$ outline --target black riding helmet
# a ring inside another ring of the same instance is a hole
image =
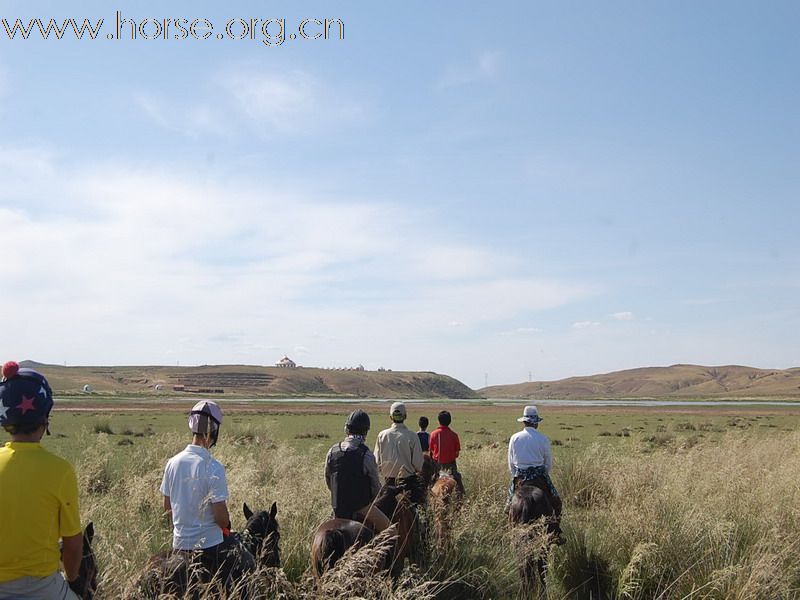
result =
[[[351,412],[345,424],[345,429],[347,433],[355,435],[366,435],[370,428],[370,419],[367,413],[359,408]]]

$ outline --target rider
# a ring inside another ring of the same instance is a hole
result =
[[[432,459],[438,463],[440,468],[450,473],[456,481],[459,494],[463,496],[465,491],[461,475],[457,467],[456,460],[460,453],[460,442],[458,434],[451,430],[449,426],[452,420],[450,413],[444,409],[438,414],[437,419],[439,423],[439,427],[432,432],[430,436],[430,452]]]
[[[239,570],[248,570],[251,557],[242,558],[235,537],[230,535],[230,520],[227,506],[228,494],[225,470],[221,463],[212,457],[209,451],[217,442],[223,418],[221,408],[214,401],[200,400],[191,410],[188,421],[193,441],[182,451],[170,459],[166,465],[160,490],[163,495],[165,512],[171,514],[173,526],[173,548],[178,551],[190,552],[193,558],[203,569],[201,580],[208,582],[218,573],[222,573],[227,588],[240,576]]]
[[[331,501],[335,516],[339,518],[358,520],[370,526],[376,533],[384,530],[391,525],[390,519],[373,503],[381,488],[375,457],[366,445],[365,440],[370,427],[370,420],[368,414],[359,408],[350,414],[345,425],[345,439],[331,447],[326,457],[325,470],[326,483],[331,493]]]
[[[421,416],[418,421],[419,429],[417,433],[423,453],[429,452],[429,446],[430,434],[426,431],[429,424],[429,419],[425,416]]]
[[[21,367],[11,360],[3,366],[0,387],[0,424],[11,436],[12,441],[0,448],[0,514],[2,518],[2,542],[0,546],[0,598],[22,598],[78,600],[59,571],[59,537],[63,540],[63,561],[66,578],[71,583],[78,578],[82,552],[82,534],[80,526],[77,481],[74,469],[67,461],[51,453],[39,444],[46,431],[49,435],[49,415],[53,406],[52,390],[44,376],[34,370]]]
[[[404,422],[407,417],[406,406],[401,402],[395,402],[390,406],[389,415],[392,422],[391,427],[382,431],[378,434],[374,453],[379,470],[384,477],[387,485],[394,486],[400,486],[411,491],[412,501],[419,503],[424,502],[424,491],[417,473],[423,468],[423,456],[420,441],[416,433],[408,429]]]
[[[538,431],[538,425],[543,419],[539,416],[537,406],[525,406],[522,417],[516,420],[524,424],[523,429],[512,436],[509,443],[508,454],[508,465],[512,478],[508,498],[509,503],[517,486],[527,482],[537,486],[546,494],[555,514],[554,528],[559,542],[562,540],[561,535],[560,523],[562,510],[562,501],[550,477],[550,472],[552,468],[552,452],[549,439]]]

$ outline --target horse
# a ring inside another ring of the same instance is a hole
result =
[[[447,472],[441,471],[429,490],[429,505],[432,512],[437,535],[437,549],[442,551],[446,538],[446,532],[449,527],[450,518],[455,507],[460,497],[457,483],[454,477]]]
[[[220,581],[227,581],[233,585],[260,567],[280,567],[280,533],[277,519],[277,506],[274,502],[269,511],[260,511],[255,513],[244,502],[243,513],[247,520],[244,529],[240,532],[231,533],[234,539],[235,559],[231,562],[225,561],[217,577]],[[188,592],[199,596],[197,565],[193,563],[194,554],[178,551],[166,551],[154,556],[149,560],[143,573],[135,585],[136,591],[134,597],[156,598],[163,594],[171,594],[184,598]]]
[[[545,588],[547,565],[547,553],[559,531],[554,519],[555,512],[544,490],[533,482],[519,482],[516,487],[509,506],[509,520],[512,527],[520,527],[519,537],[514,541],[519,547],[515,549],[522,558],[520,569],[524,590],[531,593],[537,585],[537,575],[542,592]],[[524,529],[519,526],[532,525]]]
[[[375,537],[375,533],[366,525],[358,521],[340,518],[334,518],[325,521],[318,527],[312,539],[311,550],[311,564],[313,576],[318,580],[326,570],[330,570],[349,548],[363,546]],[[393,524],[397,524],[397,531],[394,548],[383,567],[389,570],[393,577],[399,576],[404,564],[405,558],[411,553],[412,535],[416,517],[405,492],[394,486],[384,486],[382,492],[374,501],[377,507],[389,517]]]
[[[423,453],[423,466],[420,472],[420,476],[426,488],[429,489],[433,484],[438,476],[439,470],[438,463],[427,453]]]
[[[69,582],[69,586],[74,593],[82,600],[93,600],[97,587],[97,567],[92,547],[92,542],[94,535],[94,530],[93,523],[89,522],[83,532],[82,541],[82,555],[77,578]]]

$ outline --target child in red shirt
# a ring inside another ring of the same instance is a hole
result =
[[[459,493],[463,496],[465,492],[461,476],[457,468],[456,460],[460,452],[460,442],[458,434],[451,430],[449,426],[451,422],[451,414],[447,411],[441,411],[438,416],[439,427],[430,433],[430,452],[431,456],[439,465],[441,469],[450,473],[456,481]]]

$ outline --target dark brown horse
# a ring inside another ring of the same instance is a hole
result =
[[[326,571],[332,568],[348,549],[354,546],[361,547],[374,538],[375,534],[370,528],[360,522],[348,519],[334,518],[323,522],[317,529],[312,540],[311,551],[311,563],[313,575],[318,579]],[[403,568],[405,559],[411,552],[412,537],[416,516],[405,493],[392,486],[385,486],[381,493],[375,501],[377,507],[397,525],[397,534],[393,549],[383,567],[389,570],[393,576],[399,575]]]
[[[277,506],[274,502],[269,511],[261,511],[254,513],[245,502],[243,506],[243,513],[247,521],[244,528],[241,532],[232,533],[230,539],[232,558],[224,560],[220,572],[214,577],[227,588],[240,592],[247,587],[244,579],[259,567],[280,567],[280,533],[276,518]],[[167,551],[152,557],[148,562],[145,571],[136,583],[133,598],[159,598],[163,594],[170,594],[182,598],[187,597],[187,593],[194,597],[200,597],[202,583],[205,578],[198,567],[195,554],[177,551]],[[203,594],[203,598],[216,597]]]
[[[555,521],[555,512],[544,490],[538,485],[532,482],[524,482],[517,485],[509,506],[509,519],[512,526],[518,528],[518,534],[514,539],[516,554],[521,557],[520,571],[526,595],[532,593],[537,586],[537,579],[542,591],[544,591],[547,566],[547,553],[559,531]]]
[[[429,454],[425,453],[423,456],[423,465],[420,476],[426,488],[430,488],[433,484],[438,476],[439,472],[439,465]]]
[[[82,556],[80,564],[78,577],[74,580],[69,582],[69,586],[76,595],[83,600],[93,600],[97,587],[97,568],[92,547],[92,542],[94,535],[94,530],[93,523],[89,522],[83,532],[82,551]]]

